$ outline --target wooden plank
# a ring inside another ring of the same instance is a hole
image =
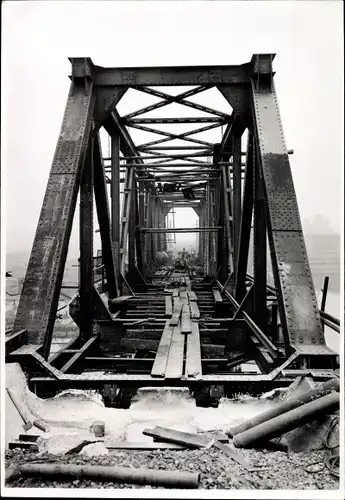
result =
[[[184,432],[179,431],[172,429],[157,426],[153,429],[147,429],[143,430],[143,434],[146,435],[161,439],[163,441],[172,442],[185,445],[191,448],[203,448],[211,446],[215,439],[206,436],[202,436],[195,434]]]
[[[216,303],[222,303],[223,301],[223,299],[222,298],[219,290],[215,288],[212,289],[214,299]]]
[[[173,331],[173,327],[169,326],[169,322],[167,320],[165,327],[163,331],[154,362],[151,372],[151,377],[164,377],[165,375],[168,357],[171,344],[172,340]]]
[[[190,313],[191,319],[199,319],[200,317],[200,312],[198,306],[199,305],[195,302],[190,302]]]
[[[182,444],[167,442],[154,442],[156,441],[148,442],[119,442],[105,441],[104,445],[107,449],[112,450],[112,449],[119,450],[147,450],[170,449],[178,449],[178,450],[187,448],[187,446]]]
[[[213,437],[213,439],[223,443],[229,443],[229,439],[230,440],[228,435],[222,432],[216,433],[217,434],[212,434],[212,432],[206,431],[200,431],[197,436],[205,437],[209,438],[210,441]],[[156,443],[162,443],[161,438],[155,437],[153,437],[153,442]],[[164,443],[167,444],[167,442]]]
[[[189,304],[185,303],[184,303],[182,308],[181,323],[181,333],[183,334],[187,334],[191,333],[192,329],[192,324],[190,316],[190,311]]]
[[[185,336],[181,334],[181,330],[179,326],[173,327],[173,333],[167,362],[165,374],[165,378],[174,379],[180,379],[183,374],[183,364],[184,350]]]
[[[189,291],[187,292],[188,296],[190,302],[196,302],[198,300],[196,295],[194,291]]]
[[[240,464],[243,468],[247,470],[251,470],[252,468],[251,464],[234,448],[220,442],[216,440],[214,444],[214,445],[235,461]]]
[[[170,296],[166,296],[165,299],[165,314],[167,317],[171,317],[172,315],[172,297]]]
[[[199,327],[198,323],[192,322],[192,332],[187,338],[186,368],[185,373],[187,377],[202,378],[201,350],[200,346],[200,342]]]
[[[191,291],[191,282],[189,277],[186,277],[185,282],[186,280],[186,284],[187,292]]]
[[[181,312],[182,308],[182,304],[178,298],[175,298],[174,301],[174,308],[172,317],[169,324],[173,326],[177,326]]]
[[[179,290],[178,289],[174,289],[173,292],[173,297],[176,298],[179,296]]]
[[[16,390],[12,388],[6,387],[6,390],[9,397],[24,423],[24,428],[26,431],[30,429],[33,425],[31,418],[26,410],[26,408],[23,404],[23,401]]]

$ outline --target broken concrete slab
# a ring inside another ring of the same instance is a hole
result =
[[[79,455],[90,457],[98,456],[107,455],[109,452],[107,448],[103,442],[96,442],[86,445],[79,453]]]

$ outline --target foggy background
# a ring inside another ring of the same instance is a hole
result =
[[[5,241],[7,258],[7,268],[15,273],[15,266],[25,267],[30,254],[63,115],[69,87],[70,64],[67,57],[91,57],[95,64],[103,66],[162,66],[243,64],[251,59],[253,53],[277,53],[273,63],[276,87],[287,147],[294,150],[290,162],[308,249],[314,276],[333,272],[332,287],[340,272],[340,231],[342,214],[343,130],[343,66],[342,1],[210,2],[52,2],[9,2],[2,3],[2,188],[3,206],[2,223],[6,225]],[[130,89],[117,106],[121,115],[156,101],[154,97]],[[229,113],[232,109],[215,88],[207,97],[195,96],[195,101]],[[196,226],[197,219],[194,210],[176,209],[175,227]],[[78,259],[78,208],[67,259],[73,263]],[[196,245],[196,235],[176,234],[177,247]],[[131,134],[137,144],[151,140],[145,133],[131,129]],[[206,140],[221,141],[221,129],[214,129]],[[102,133],[103,153],[107,156],[108,143],[106,134]],[[184,108],[184,116],[193,116],[193,109]],[[95,235],[95,252],[99,247],[98,235]],[[183,88],[170,89],[175,93],[183,92]],[[166,116],[175,116],[167,109]]]

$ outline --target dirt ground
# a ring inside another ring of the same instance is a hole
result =
[[[7,466],[17,464],[57,462],[61,464],[118,466],[136,468],[142,467],[152,469],[192,472],[199,471],[201,475],[199,489],[243,489],[248,490],[255,489],[290,490],[338,490],[340,481],[325,467],[320,473],[308,473],[305,469],[306,465],[317,461],[323,463],[328,456],[326,450],[301,454],[252,450],[241,450],[240,454],[248,460],[253,465],[268,468],[264,471],[249,472],[215,447],[205,450],[119,451],[113,451],[106,455],[88,458],[79,454],[64,456],[38,455],[29,451],[15,450],[6,452],[5,462]],[[151,486],[144,486],[78,479],[64,480],[50,480],[39,478],[28,478],[20,477],[10,481],[6,486],[21,488],[108,488],[112,489],[127,488],[151,488]]]

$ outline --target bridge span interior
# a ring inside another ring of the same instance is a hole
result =
[[[71,58],[71,84],[13,330],[6,342],[6,362],[20,362],[28,375],[30,387],[41,397],[48,397],[65,388],[86,388],[100,390],[107,405],[127,407],[137,388],[143,386],[188,386],[199,405],[216,405],[221,396],[240,392],[261,393],[270,388],[289,385],[297,376],[309,374],[320,380],[332,378],[337,368],[337,356],[325,343],[324,324],[339,330],[339,321],[318,307],[304,239],[290,165],[274,83],[273,54],[255,54],[249,62],[234,66],[107,68],[95,65],[89,58]],[[80,201],[80,247],[79,290],[69,312],[79,329],[79,336],[53,355],[50,350],[78,192]],[[181,233],[198,233],[198,270],[162,267],[157,255],[167,250],[167,236]],[[199,218],[198,227],[168,227],[167,214],[179,207],[193,209]],[[120,114],[121,102],[134,91],[144,99],[142,106],[126,114]],[[95,203],[102,249],[95,258],[93,199]],[[209,92],[220,94],[220,110],[200,103]],[[110,137],[110,155],[103,155],[100,132],[102,127]],[[253,273],[247,274],[250,240],[253,244]],[[246,372],[247,362],[255,362],[256,372]],[[268,283],[268,260],[272,268],[273,284]]]

